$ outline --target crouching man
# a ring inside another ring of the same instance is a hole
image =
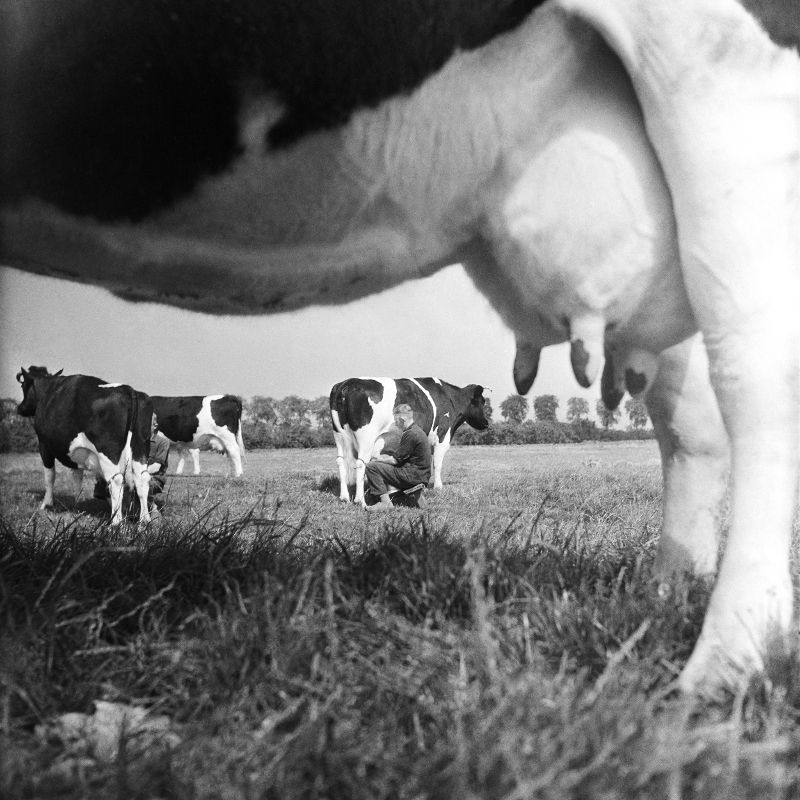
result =
[[[410,488],[420,483],[427,485],[431,472],[431,447],[427,437],[420,427],[415,423],[412,408],[406,404],[400,404],[393,409],[395,423],[402,433],[399,445],[394,455],[378,454],[365,466],[365,479],[368,492],[379,496],[379,502],[367,507],[367,511],[384,511],[392,507],[389,486],[399,489]]]

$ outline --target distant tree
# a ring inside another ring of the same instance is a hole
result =
[[[487,419],[487,420],[491,421],[493,412],[493,408],[491,402],[491,398],[484,396],[485,402],[484,409],[484,413]]]
[[[584,398],[576,397],[572,397],[568,399],[566,417],[568,422],[573,424],[578,423],[587,418],[590,410],[589,402]]]
[[[278,401],[276,405],[276,409],[281,420],[281,424],[289,425],[308,422],[308,415],[310,407],[310,401],[295,395],[289,395]]]
[[[624,407],[630,421],[630,427],[634,429],[640,429],[646,426],[649,418],[646,406],[644,402],[641,398],[629,398],[625,403]]]
[[[332,429],[330,409],[330,402],[328,396],[323,395],[309,402],[309,411],[310,415],[318,427],[325,429]]]
[[[559,402],[556,396],[551,394],[537,396],[534,400],[533,405],[536,420],[541,422],[546,421],[557,422],[556,412],[559,406]]]
[[[256,423],[267,424],[274,424],[277,420],[277,414],[275,410],[276,402],[273,398],[265,396],[257,395],[252,397],[249,401],[245,403],[245,411],[247,418]]]
[[[598,418],[603,428],[607,429],[615,425],[620,417],[620,412],[618,408],[612,410],[607,408],[602,399],[599,399],[596,404],[596,410]]]
[[[500,405],[500,412],[502,417],[509,422],[513,424],[521,424],[525,419],[529,410],[529,402],[524,396],[517,394],[511,394]]]

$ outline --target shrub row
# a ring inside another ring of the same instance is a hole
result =
[[[592,421],[582,421],[578,423],[536,422],[528,420],[518,425],[506,422],[493,423],[484,431],[477,431],[465,425],[457,432],[454,442],[463,445],[502,445],[548,443],[572,443],[586,441],[611,441],[654,438],[652,430],[630,430],[626,431],[600,428]],[[251,422],[243,422],[243,439],[247,450],[286,448],[314,448],[335,446],[331,429],[302,424],[278,425],[267,425]],[[31,420],[14,415],[8,415],[0,421],[0,453],[37,452],[37,438]]]

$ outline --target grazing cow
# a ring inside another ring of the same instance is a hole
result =
[[[101,477],[108,483],[111,500],[111,525],[117,525],[121,522],[124,483],[136,491],[140,502],[140,525],[150,521],[147,499],[149,479],[147,464],[152,415],[152,405],[148,397],[126,385],[106,382],[91,376],[78,375],[62,376],[60,370],[52,376],[44,367],[32,366],[26,370],[22,367],[16,378],[22,387],[23,399],[16,410],[20,415],[34,418],[34,426],[44,470],[45,493],[41,509],[52,507],[56,459],[71,469],[76,496],[80,493],[84,470]]]
[[[242,458],[244,447],[241,431],[242,401],[238,396],[220,395],[175,397],[163,396],[152,396],[153,409],[158,421],[159,429],[171,442],[172,449],[177,451],[179,459],[175,473],[182,473],[186,451],[192,456],[195,475],[199,474],[199,451],[203,448],[217,449],[225,453],[229,459],[236,477],[243,475]]]
[[[667,487],[704,475],[705,450],[693,421],[718,413],[731,444],[732,520],[726,550],[701,635],[680,681],[685,690],[733,684],[762,667],[769,639],[791,635],[792,597],[788,554],[798,475],[798,264],[800,260],[800,64],[796,0],[490,0],[486,3],[376,0],[306,3],[199,0],[147,0],[124,6],[95,0],[23,0],[3,6],[0,214],[0,257],[6,264],[102,285],[122,296],[221,313],[259,313],[353,299],[460,261],[514,331],[519,345],[513,371],[520,391],[531,387],[542,346],[569,339],[573,371],[582,385],[593,381],[607,349],[609,392],[620,374],[633,391],[646,391],[665,461]],[[667,506],[659,564],[664,576],[688,568],[712,572],[707,545],[676,529],[675,520],[705,517],[702,505],[686,513]],[[713,394],[690,346],[680,343],[702,331]]]
[[[330,406],[340,480],[340,499],[350,501],[348,485],[356,483],[354,502],[364,504],[364,482],[365,466],[372,456],[383,449],[386,435],[394,425],[393,409],[398,404],[409,404],[414,412],[414,420],[428,436],[433,449],[432,480],[434,489],[442,489],[442,464],[456,430],[465,422],[480,431],[488,426],[482,387],[474,384],[461,388],[432,377],[424,378],[350,378],[333,386],[330,395]]]

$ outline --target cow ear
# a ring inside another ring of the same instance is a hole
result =
[[[60,376],[63,372],[63,368],[62,368],[52,375],[52,377]]]
[[[17,382],[21,384],[23,383],[28,374],[24,368],[25,367],[21,367],[19,372],[17,373],[16,378]]]

